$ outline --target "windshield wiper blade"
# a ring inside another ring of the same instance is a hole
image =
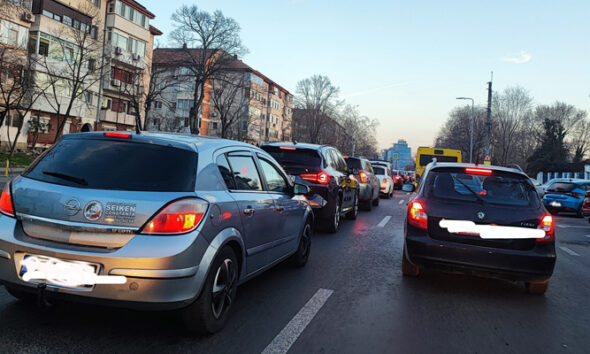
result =
[[[57,172],[49,171],[43,171],[42,173],[46,175],[52,176],[58,178],[76,183],[77,184],[86,186],[89,184],[88,183],[85,179],[65,174]]]
[[[462,185],[476,197],[480,202],[484,203],[485,201],[478,193],[473,190],[466,184],[459,179],[453,176],[452,175],[453,180],[460,183]]]

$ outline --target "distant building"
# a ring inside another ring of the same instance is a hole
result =
[[[411,153],[411,149],[408,145],[406,141],[400,138],[397,143],[394,143],[392,147],[385,150],[385,160],[390,161],[393,163],[394,168],[398,169],[402,169],[408,165],[412,163]],[[393,158],[394,153],[398,154],[397,162]]]
[[[337,148],[344,154],[351,154],[353,145],[351,136],[346,132],[345,128],[334,119],[323,112],[318,112],[311,109],[293,109],[293,139],[301,142],[330,145]],[[314,124],[313,119],[322,121],[321,125]],[[319,131],[313,133],[313,129],[318,129]]]

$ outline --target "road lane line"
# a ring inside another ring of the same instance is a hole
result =
[[[400,200],[398,204],[402,205],[401,204],[406,200],[401,199],[403,200]]]
[[[564,228],[588,228],[588,226],[572,225],[567,225],[560,224],[556,225],[557,227]]]
[[[391,218],[391,216],[385,216],[381,222],[376,226],[379,227],[384,227],[388,222]]]
[[[581,256],[578,253],[564,246],[560,246],[559,248],[565,252],[572,256]]]
[[[287,353],[290,348],[298,338],[333,293],[333,290],[320,288],[282,330],[263,351],[262,354]]]

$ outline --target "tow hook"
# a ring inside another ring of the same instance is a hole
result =
[[[47,300],[46,296],[46,292],[47,284],[45,283],[39,283],[37,287],[37,303],[38,307],[43,308],[53,307],[52,306],[52,304]]]

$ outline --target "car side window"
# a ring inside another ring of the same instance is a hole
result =
[[[345,171],[346,163],[343,158],[336,150],[332,149],[330,149],[330,153],[334,162],[334,168],[339,171],[343,172]]]
[[[262,186],[257,168],[252,157],[250,156],[238,156],[240,155],[233,156],[229,155],[228,158],[236,185],[236,190],[254,190],[258,191],[262,190]]]
[[[267,183],[268,189],[269,191],[285,193],[288,193],[290,189],[289,184],[284,177],[277,169],[274,165],[264,159],[259,158],[260,164]]]
[[[329,149],[325,150],[324,150],[323,154],[325,162],[325,166],[327,167],[336,168],[335,163]]]
[[[231,190],[236,188],[236,184],[230,167],[226,157],[225,155],[220,155],[217,159],[217,163],[219,171],[225,183],[227,188]]]

